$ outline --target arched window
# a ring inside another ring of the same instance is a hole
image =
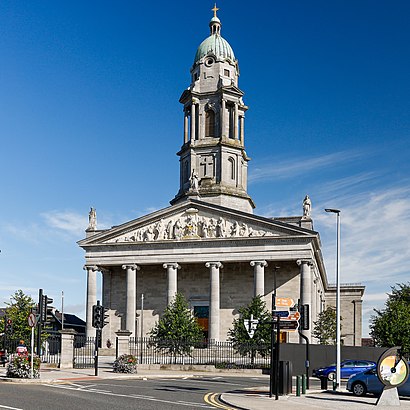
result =
[[[215,114],[213,110],[207,110],[205,114],[205,137],[215,137]]]
[[[228,159],[230,172],[230,176],[232,180],[235,180],[236,177],[235,160],[233,157],[229,157]]]

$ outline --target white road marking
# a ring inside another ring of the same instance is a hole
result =
[[[24,410],[20,408],[11,407],[3,405],[0,405],[0,408],[8,409],[13,410]]]
[[[90,393],[106,395],[117,397],[133,398],[143,400],[153,401],[161,403],[175,404],[177,403],[181,405],[192,406],[203,407],[203,403],[192,403],[186,404],[182,402],[176,402],[168,400],[161,399],[155,398],[151,396],[133,395],[121,394],[109,392],[90,390],[86,390],[81,388],[65,386],[61,385],[43,385],[52,388],[74,390],[85,393]],[[21,409],[15,409],[18,410],[23,410]]]

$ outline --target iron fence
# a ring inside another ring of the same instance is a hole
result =
[[[41,348],[39,356],[42,363],[54,364],[58,365],[60,361],[61,345],[61,335],[57,334],[52,334],[42,341]],[[17,347],[22,339],[18,339],[7,337],[2,337],[0,343],[0,350],[4,350],[7,352],[7,356],[16,352]],[[30,336],[25,339],[28,352],[31,352]],[[37,349],[35,346],[34,352],[37,353]]]
[[[58,365],[60,361],[61,345],[61,334],[53,334],[48,336],[46,340],[42,343],[40,355],[41,360],[43,363],[54,364]]]
[[[249,344],[245,343],[240,345],[235,345],[231,342],[223,342],[209,341],[193,342],[181,340],[175,341],[151,338],[130,338],[129,345],[129,353],[137,357],[140,364],[172,364],[195,365],[213,365],[219,368],[269,368],[270,364],[270,345],[266,344],[261,345]]]
[[[73,367],[77,369],[84,368],[90,368],[94,367],[95,342],[95,337],[87,337],[83,335],[75,335],[74,340],[74,348]]]

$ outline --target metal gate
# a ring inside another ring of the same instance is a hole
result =
[[[75,335],[74,340],[74,356],[73,367],[77,369],[90,368],[94,367],[95,337],[86,337],[82,335]]]

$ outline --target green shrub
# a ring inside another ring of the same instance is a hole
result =
[[[15,378],[30,378],[31,374],[31,354],[30,353],[26,354],[14,354],[9,357],[9,364],[8,362],[6,377]],[[37,355],[33,355],[33,378],[40,378],[40,373],[39,373],[41,361]]]
[[[124,354],[120,356],[114,361],[113,367],[113,371],[119,373],[136,373],[137,371],[137,357],[133,355],[130,355]]]

